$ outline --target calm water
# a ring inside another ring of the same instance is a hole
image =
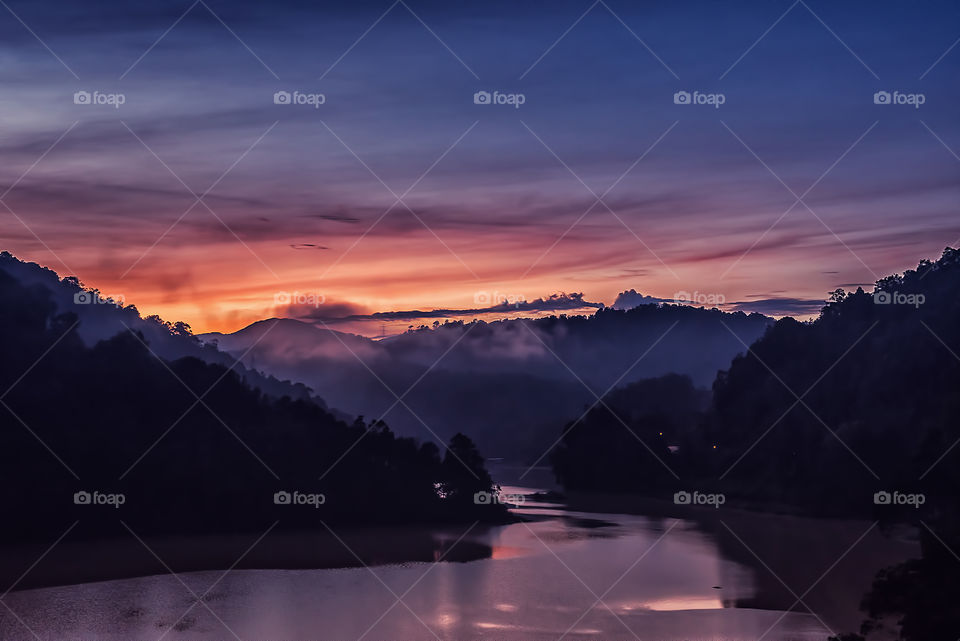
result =
[[[839,618],[858,620],[853,610],[860,596],[828,577],[819,583],[832,610],[822,622],[802,608],[787,614],[792,594],[751,554],[725,552],[726,544],[691,521],[610,514],[570,513],[551,505],[526,503],[520,512],[538,520],[468,533],[464,540],[489,545],[490,558],[462,563],[416,563],[332,570],[241,570],[165,575],[14,592],[3,599],[13,613],[0,608],[0,639],[29,639],[25,623],[43,640],[61,639],[110,641],[232,639],[274,641],[485,639],[528,641],[541,639],[746,640],[825,639]],[[458,539],[462,531],[436,532],[438,550]],[[783,604],[768,610],[745,606],[766,601],[776,606],[779,598]],[[804,565],[804,549],[789,550],[798,565]],[[800,596],[811,581],[805,579],[791,589]],[[815,568],[814,578],[831,564],[827,557]],[[837,602],[836,590],[843,591],[846,605]],[[205,597],[199,606],[190,591]],[[388,530],[383,545],[391,544]],[[868,577],[873,569],[860,569]]]

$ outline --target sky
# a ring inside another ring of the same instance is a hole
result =
[[[0,247],[137,305],[141,312],[189,322],[195,331],[234,331],[258,319],[294,313],[323,320],[442,308],[453,317],[507,302],[523,313],[550,313],[550,295],[578,293],[585,302],[612,304],[625,289],[668,301],[682,297],[768,313],[807,315],[836,287],[854,288],[908,268],[960,242],[960,127],[955,106],[960,102],[960,4],[944,1],[835,3],[822,0],[743,2],[625,2],[616,0],[535,2],[278,2],[36,3],[10,0],[0,10]]]

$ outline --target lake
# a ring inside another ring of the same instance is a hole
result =
[[[559,505],[528,500],[516,512],[530,521],[495,527],[438,528],[431,531],[436,562],[402,562],[336,569],[235,569],[146,576],[10,592],[0,608],[0,639],[30,639],[32,630],[42,640],[125,641],[256,639],[262,641],[489,639],[511,641],[548,639],[739,640],[824,640],[832,631],[855,630],[861,619],[856,607],[877,568],[917,553],[910,537],[887,535],[867,522],[842,522],[756,514],[708,508],[684,517],[571,511]],[[450,561],[459,546],[484,552],[465,557],[473,560]],[[389,549],[393,537],[390,529],[378,533],[378,545]],[[534,488],[504,487],[505,492],[527,492]]]

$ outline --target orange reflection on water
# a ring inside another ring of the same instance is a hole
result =
[[[475,627],[483,629],[494,629],[503,630],[516,629],[517,626],[510,624],[505,624],[489,622],[474,622]]]
[[[629,612],[637,610],[664,611],[703,610],[723,609],[722,601],[718,598],[713,596],[692,596],[668,597],[651,601],[620,603],[613,606],[618,610]]]
[[[527,549],[521,547],[511,546],[494,545],[492,548],[491,559],[509,559],[524,556],[529,553]]]

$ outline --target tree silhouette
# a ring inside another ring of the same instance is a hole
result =
[[[473,505],[476,493],[490,493],[495,492],[492,479],[484,465],[484,460],[473,441],[463,433],[458,433],[451,438],[442,462],[443,472],[442,490],[444,494],[457,505]]]

